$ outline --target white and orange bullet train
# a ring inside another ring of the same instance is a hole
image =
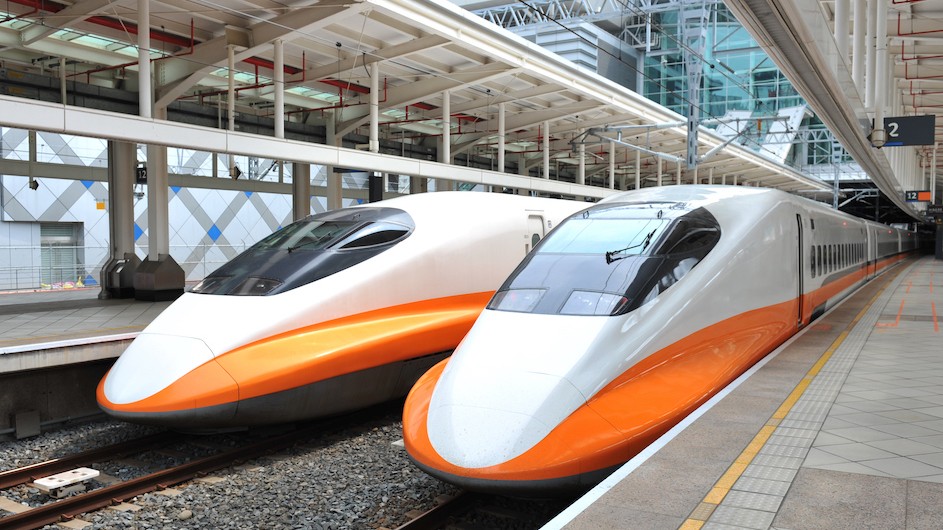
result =
[[[286,422],[341,413],[405,395],[416,379],[457,345],[500,284],[540,238],[556,224],[587,205],[581,202],[487,193],[447,192],[407,196],[318,214],[292,224],[262,240],[214,272],[162,312],[128,347],[97,387],[97,402],[106,413],[121,420],[195,430],[207,430]]]
[[[673,186],[626,192],[608,198],[564,221],[534,249],[500,288],[452,356],[423,375],[406,398],[403,423],[405,446],[413,462],[432,475],[465,488],[517,495],[541,495],[588,488],[631,458],[740,374],[852,290],[917,247],[916,234],[853,218],[806,199],[775,190],[720,186]]]

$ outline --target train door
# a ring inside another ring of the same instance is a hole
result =
[[[870,226],[866,226],[867,242],[866,280],[870,280],[874,275],[874,269],[875,271],[874,263],[875,257],[876,233]]]
[[[798,246],[797,250],[797,299],[798,303],[797,318],[797,329],[802,329],[804,321],[804,280],[805,274],[804,261],[804,249],[805,251],[803,224],[801,214],[796,214],[797,226],[797,242]]]
[[[533,248],[545,235],[544,228],[544,218],[542,214],[538,213],[529,213],[527,221],[527,231],[525,234],[525,254],[530,252]]]

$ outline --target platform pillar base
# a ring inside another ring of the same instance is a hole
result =
[[[160,254],[157,260],[145,259],[138,267],[134,276],[134,299],[145,301],[168,301],[173,300],[183,294],[185,283],[185,274],[183,270],[170,255]]]

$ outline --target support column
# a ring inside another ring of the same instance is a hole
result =
[[[227,51],[228,81],[227,104],[228,125],[227,130],[234,131],[235,109],[235,81],[234,76],[235,72],[234,45],[227,45]]]
[[[139,116],[147,118],[152,117],[153,91],[151,81],[150,38],[150,15],[149,0],[138,0],[138,48],[139,70],[138,76],[139,94]]]
[[[343,182],[341,174],[336,172],[334,166],[326,166],[327,178],[327,189],[326,206],[328,210],[334,210],[342,207],[342,186]],[[336,137],[336,128],[335,117],[333,113],[326,114],[326,143],[331,146],[338,147],[340,143],[340,139]]]
[[[709,186],[714,184],[713,176],[713,172],[714,168],[710,166],[708,174],[708,182]]]
[[[843,61],[847,61],[848,57],[848,45],[849,33],[848,29],[849,13],[849,4],[850,0],[835,0],[835,13],[834,36],[838,49],[839,54]]]
[[[506,104],[503,102],[498,105],[498,142],[497,165],[497,171],[501,172],[505,172],[506,146]]]
[[[610,141],[609,146],[609,154],[608,161],[609,165],[608,170],[608,185],[609,189],[614,189],[615,187],[615,143],[614,141]]]
[[[310,215],[311,207],[311,188],[310,184],[311,168],[310,164],[305,163],[293,162],[292,171],[292,220],[297,221]]]
[[[369,148],[370,152],[379,153],[379,63],[375,62],[370,65],[371,86],[370,89],[370,111]]]
[[[641,188],[641,179],[640,181],[641,173],[641,151],[636,150],[635,169],[635,189],[637,190]]]
[[[109,249],[109,257],[100,274],[102,291],[98,294],[98,299],[119,298],[132,298],[134,294],[134,278],[136,270],[141,263],[135,252],[134,239],[133,185],[137,167],[136,156],[136,144],[126,142],[108,141],[108,177]]]
[[[875,45],[875,91],[873,103],[874,107],[874,130],[872,134],[872,144],[882,146],[886,140],[886,132],[884,128],[884,122],[887,88],[888,57],[887,52],[887,0],[874,0],[876,8]]]
[[[450,90],[445,90],[442,94],[443,101],[442,106],[442,130],[440,152],[440,163],[452,164],[451,145],[451,122],[450,99]],[[441,179],[436,179],[436,191],[445,191],[454,189],[452,181]]]
[[[550,179],[550,121],[544,121],[543,128],[543,166],[542,170],[544,179]]]
[[[676,184],[681,186],[682,182],[682,166],[680,162],[680,160],[676,168]]]
[[[585,143],[580,142],[578,149],[578,167],[577,184],[585,185],[585,173],[586,169],[585,162],[586,157],[585,150]],[[582,129],[578,132],[582,135]]]
[[[274,124],[276,138],[284,138],[284,122],[285,118],[284,111],[284,91],[285,87],[284,72],[284,44],[281,39],[277,39],[273,42],[274,52]]]
[[[932,154],[932,164],[930,170],[930,182],[931,200],[930,204],[935,205],[937,204],[936,197],[936,180],[937,158],[937,149],[939,144],[934,144]]]
[[[662,160],[660,157],[656,157],[656,185],[660,187],[662,184]]]
[[[167,148],[163,146],[147,145],[147,219],[148,255],[136,270],[134,278],[134,295],[137,300],[158,301],[172,300],[183,294],[185,283],[185,273],[172,257],[169,250],[169,239],[168,210],[169,194],[167,164]],[[157,108],[155,112],[155,118],[166,121],[166,108]]]
[[[875,55],[876,14],[877,16],[876,0],[868,0],[868,7],[867,11],[868,17],[867,23],[866,46],[866,74],[865,85],[866,89],[865,100],[865,107],[869,108],[874,105],[875,87],[878,81],[875,77],[876,73]]]
[[[865,53],[866,23],[867,18],[866,11],[866,0],[854,0],[853,38],[852,59],[852,75],[853,81],[859,92],[859,94],[864,85]]]

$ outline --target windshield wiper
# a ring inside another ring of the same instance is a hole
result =
[[[637,247],[642,247],[639,253],[643,252],[649,245],[657,229],[655,229],[648,233],[642,242],[620,249],[612,251],[608,251],[604,254],[608,265],[618,260],[623,259],[631,255],[639,255],[637,254],[624,254],[619,256],[615,256],[616,254],[620,254]]]

